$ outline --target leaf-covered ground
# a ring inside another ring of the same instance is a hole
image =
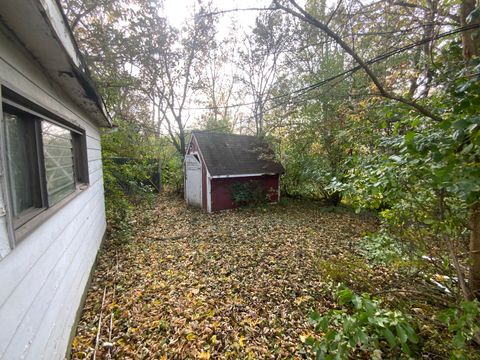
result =
[[[96,358],[137,359],[179,359],[300,358],[308,356],[301,341],[314,330],[308,322],[308,311],[315,309],[321,312],[332,306],[321,287],[324,281],[316,270],[318,259],[332,259],[348,252],[358,238],[375,227],[373,221],[347,211],[330,212],[317,203],[291,200],[285,205],[277,205],[212,214],[206,214],[194,209],[187,209],[180,198],[167,194],[159,197],[155,208],[138,210],[132,237],[122,243],[108,238],[101,253],[72,346],[72,359],[92,358],[96,348]]]

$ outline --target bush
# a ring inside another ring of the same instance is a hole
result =
[[[405,257],[404,250],[401,246],[401,243],[389,235],[386,231],[382,229],[379,232],[367,235],[358,244],[361,254],[373,264],[388,264],[393,261],[400,260]]]
[[[131,216],[135,205],[151,202],[154,198],[154,187],[150,183],[149,177],[151,173],[151,165],[147,162],[129,162],[121,163],[108,158],[104,160],[104,181],[106,205],[106,213],[107,217],[109,234],[117,240],[124,241],[131,233]]]
[[[446,325],[449,332],[453,335],[452,344],[451,358],[456,359],[467,359],[469,358],[466,352],[466,343],[474,339],[478,339],[480,332],[480,303],[477,301],[463,301],[459,307],[447,309],[441,312],[439,316],[440,321]]]
[[[183,159],[179,156],[172,156],[163,161],[162,180],[162,184],[177,193],[183,193],[184,180],[183,173]]]
[[[251,180],[251,181],[244,183],[233,183],[230,189],[232,198],[235,204],[241,206],[246,205],[250,205],[257,206],[266,203],[268,200],[270,195],[269,192],[261,182]]]
[[[384,353],[389,358],[398,358],[410,356],[419,340],[414,327],[409,317],[401,312],[382,308],[379,300],[373,299],[366,295],[358,295],[348,289],[343,289],[336,292],[337,299],[342,308],[331,310],[323,316],[316,312],[310,313],[310,319],[314,326],[316,331],[321,333],[320,338],[308,337],[305,341],[306,345],[311,346],[318,359],[346,359],[355,354],[361,354],[366,355],[373,359],[381,359]]]
[[[319,260],[316,264],[316,268],[325,280],[338,284],[339,283],[345,284],[348,286],[353,286],[360,290],[366,291],[370,290],[370,283],[366,280],[371,272],[371,270],[369,266],[363,258],[350,254],[345,254],[344,256],[332,259]]]

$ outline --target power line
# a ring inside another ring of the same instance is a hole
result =
[[[285,101],[276,104],[265,110],[267,112],[288,104],[293,100],[300,98],[307,93],[323,86],[333,81],[354,73],[362,68],[359,64],[349,69],[320,81],[290,92],[285,94],[274,96],[266,99],[265,102],[287,98]],[[430,42],[436,40],[470,30],[480,28],[480,24],[472,24],[449,31],[441,33],[435,36],[423,39],[419,41],[397,49],[387,52],[365,62],[366,64],[371,65],[403,52]],[[255,102],[247,102],[243,103],[214,107],[184,108],[184,110],[212,110],[238,107],[257,104]],[[227,129],[227,126],[209,129],[211,131]],[[250,116],[245,119],[250,120],[254,119],[254,116]],[[307,101],[312,99],[305,99],[302,101]],[[144,126],[148,129],[150,126]]]
[[[473,29],[480,28],[480,24],[472,24],[436,35],[436,36],[424,39],[401,48],[395,49],[378,56],[365,62],[369,65],[376,63],[415,47],[422,45],[431,41],[436,40],[462,32]],[[362,68],[360,64],[347,70],[308,86],[294,91],[290,93],[271,98],[271,99],[287,97],[292,94],[299,93],[286,101],[276,104],[265,110],[267,112],[288,104],[294,99],[299,98],[308,92],[312,91],[335,80],[354,73]],[[305,99],[301,102],[304,102],[312,99]],[[253,119],[253,117],[249,117],[248,119]],[[264,101],[270,100],[268,99]]]
[[[463,32],[475,29],[480,28],[480,24],[472,24],[452,30],[427,38],[421,40],[403,47],[395,49],[380,55],[372,59],[365,61],[366,64],[371,65],[377,63],[390,57],[430,42],[436,40]],[[265,99],[264,102],[282,99],[294,95],[297,97],[302,95],[338,78],[355,72],[361,69],[360,64],[333,76],[320,81],[290,92]],[[258,102],[252,101],[250,102],[238,103],[230,105],[211,107],[195,107],[183,108],[183,110],[212,110],[233,108],[252,105],[254,105]]]

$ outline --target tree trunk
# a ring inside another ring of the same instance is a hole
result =
[[[474,29],[462,32],[463,54],[465,59],[470,60],[474,56],[480,55],[480,36],[475,34],[479,29]],[[476,5],[476,0],[463,0],[461,6],[460,12],[461,26],[465,26],[468,25],[466,20],[469,14],[475,9]]]
[[[469,286],[474,298],[480,299],[480,202],[478,202],[471,207],[470,222],[471,229],[470,240],[470,262]]]

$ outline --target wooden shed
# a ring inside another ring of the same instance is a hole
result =
[[[248,185],[260,190],[265,195],[265,199],[270,202],[278,202],[280,198],[280,176],[284,171],[284,167],[274,159],[274,153],[266,141],[254,136],[194,131],[188,146],[184,164],[185,168],[185,198],[188,205],[200,207],[209,212],[236,208],[239,204],[233,200],[235,188]]]

